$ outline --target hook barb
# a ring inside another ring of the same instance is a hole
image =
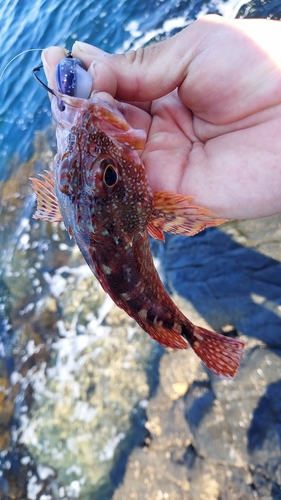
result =
[[[41,80],[37,74],[43,67],[43,65],[40,65],[32,70],[33,75],[35,78],[43,88],[53,95],[55,95],[54,91],[50,88]]]

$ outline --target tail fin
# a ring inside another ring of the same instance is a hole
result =
[[[217,375],[226,378],[232,378],[235,374],[239,366],[244,346],[243,342],[222,335],[197,326],[195,326],[192,338],[191,345],[193,349],[207,367]]]

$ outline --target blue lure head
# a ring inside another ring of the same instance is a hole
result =
[[[73,97],[77,97],[87,99],[90,95],[92,84],[92,80],[83,63],[83,62],[76,58],[72,58],[71,54],[65,58],[61,60],[56,67],[55,73],[56,87],[62,94],[65,94]]]
[[[75,97],[87,99],[90,95],[92,86],[92,80],[83,63],[83,62],[76,58],[73,58],[71,52],[69,52],[66,57],[59,62],[56,67],[55,72],[56,90],[63,94]],[[54,91],[50,88],[39,78],[37,74],[43,67],[43,65],[41,65],[33,69],[33,74],[39,83],[49,92],[54,95]]]

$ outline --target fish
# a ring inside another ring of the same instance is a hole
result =
[[[141,154],[147,140],[144,131],[133,129],[115,106],[93,94],[87,99],[64,94],[55,89],[52,99],[52,114],[56,122],[57,148],[53,169],[40,174],[40,178],[31,178],[37,201],[37,209],[33,217],[48,222],[63,222],[70,236],[74,238],[86,262],[106,293],[110,295],[114,302],[139,324],[142,329],[163,346],[178,349],[187,349],[189,345],[207,367],[215,374],[224,378],[233,378],[239,366],[244,345],[240,340],[234,339],[193,324],[179,309],[168,294],[155,267],[150,247],[149,236],[165,241],[164,232],[192,236],[210,226],[216,226],[226,221],[206,209],[193,204],[193,197],[165,192],[151,192]]]

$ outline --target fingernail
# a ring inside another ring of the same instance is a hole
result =
[[[48,49],[44,49],[41,55],[42,60],[44,67],[47,71],[50,71],[51,69],[48,59],[49,53],[49,49],[47,48]]]
[[[75,41],[75,42],[73,45],[73,51],[75,46],[75,50],[79,50],[79,51],[87,54],[91,54],[102,55],[106,54],[106,52],[96,47],[84,42],[79,41]]]
[[[88,71],[90,75],[93,80],[95,79],[96,75],[95,69],[96,67],[99,63],[98,61],[93,61],[90,66],[89,65]]]
[[[86,52],[87,50],[87,48],[86,48],[88,44],[84,43],[86,42],[75,41],[74,45],[72,45],[79,49],[78,50],[82,52]]]

